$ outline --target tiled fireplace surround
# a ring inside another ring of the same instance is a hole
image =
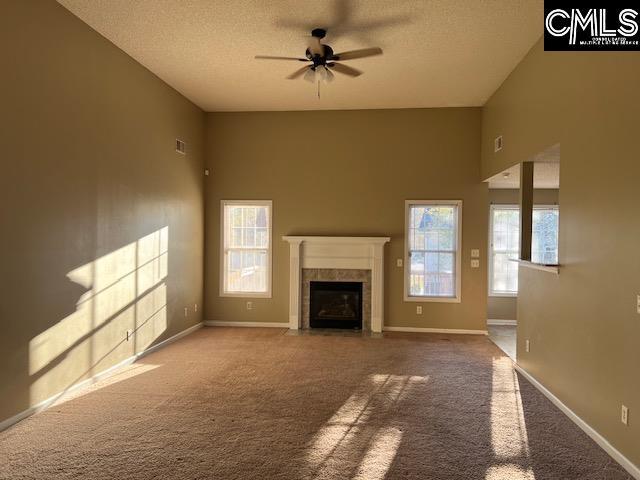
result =
[[[384,323],[383,314],[384,244],[391,240],[387,237],[331,237],[309,236],[286,236],[282,238],[290,244],[290,275],[289,328],[294,330],[309,328],[310,281],[354,281],[363,283],[363,331],[381,332]]]

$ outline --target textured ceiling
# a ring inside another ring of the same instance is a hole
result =
[[[354,109],[482,106],[542,34],[543,0],[155,0],[58,0],[61,4],[158,76],[206,111]],[[303,56],[310,29],[324,26],[330,30],[325,40],[336,52],[374,46],[382,47],[385,55],[344,62],[366,73],[356,79],[338,75],[332,84],[321,86],[321,99],[317,97],[316,86],[301,79],[285,80],[285,76],[301,66],[298,62],[255,60],[253,55]]]

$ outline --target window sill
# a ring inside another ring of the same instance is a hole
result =
[[[242,292],[234,293],[224,292],[220,292],[219,296],[222,297],[250,298],[272,298],[271,292],[262,293],[256,292]]]
[[[517,298],[519,294],[515,293],[491,293],[490,292],[489,297],[494,298]]]
[[[423,303],[430,302],[451,303],[461,303],[461,297],[425,297],[405,296],[404,299],[405,302],[414,302]]]
[[[550,265],[537,263],[525,260],[517,259],[510,259],[510,261],[517,262],[519,266],[528,268],[547,272],[552,273],[559,274],[559,265]]]

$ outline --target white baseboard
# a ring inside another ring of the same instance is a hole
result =
[[[640,480],[640,468],[634,464],[619,451],[614,447],[600,434],[575,413],[558,398],[531,375],[518,365],[513,364],[517,371],[521,374],[559,409],[593,440],[618,463],[635,479]]]
[[[493,325],[497,326],[501,325],[516,326],[517,324],[517,320],[497,319],[488,319],[487,321],[487,325]]]
[[[383,331],[398,332],[421,333],[433,333],[456,334],[486,335],[489,333],[485,330],[476,330],[454,329],[425,328],[419,327],[405,327],[383,326]]]
[[[216,327],[247,327],[280,328],[289,328],[289,322],[281,322],[277,323],[273,322],[246,322],[224,321],[205,321],[204,324],[205,326]]]
[[[75,384],[39,403],[11,417],[0,422],[0,431],[4,430],[24,419],[49,407],[69,393],[73,392],[91,385],[111,375],[120,368],[133,363],[139,359],[185,336],[202,327],[203,323],[198,323],[159,343],[145,350],[127,358],[107,369],[98,373],[87,379]]]

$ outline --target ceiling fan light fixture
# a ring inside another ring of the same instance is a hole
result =
[[[314,68],[315,67],[310,67],[304,75],[304,80],[310,83],[315,83],[316,79],[316,72]]]
[[[319,66],[315,69],[317,77],[321,81],[326,82],[328,77],[327,70],[324,66]]]

